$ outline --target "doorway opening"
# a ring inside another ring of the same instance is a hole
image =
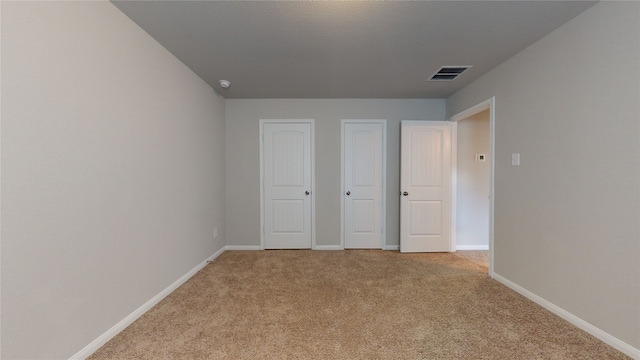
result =
[[[494,222],[495,125],[495,99],[493,97],[453,116],[449,119],[453,124],[453,149],[452,218],[451,231],[457,250],[473,250],[488,251],[488,275],[493,278],[494,266],[493,226]],[[482,252],[470,255],[482,256]]]

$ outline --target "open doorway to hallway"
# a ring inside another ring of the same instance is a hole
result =
[[[455,189],[453,214],[455,219],[452,229],[455,234],[456,252],[461,256],[486,268],[489,274],[492,275],[492,258],[491,253],[492,225],[493,157],[492,153],[493,147],[493,117],[492,110],[493,98],[452,117],[451,121],[455,123],[454,158],[454,185]]]

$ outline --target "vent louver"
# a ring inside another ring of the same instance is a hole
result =
[[[451,81],[456,79],[460,75],[467,70],[473,66],[443,66],[434,74],[430,77],[428,81]]]

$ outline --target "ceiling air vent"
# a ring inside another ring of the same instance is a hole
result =
[[[456,79],[460,75],[468,69],[473,66],[444,66],[430,77],[428,81],[452,81]]]

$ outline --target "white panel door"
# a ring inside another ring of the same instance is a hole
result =
[[[383,243],[383,123],[344,123],[344,167],[343,171],[344,181],[344,242],[345,248],[371,248],[382,249]]]
[[[264,207],[263,211],[264,231],[264,249],[307,249],[311,248],[312,233],[311,218],[312,207],[311,186],[311,123],[263,123],[263,179]]]
[[[401,252],[451,252],[450,228],[451,214],[451,123],[439,121],[402,121],[401,126],[401,225],[400,248]]]

